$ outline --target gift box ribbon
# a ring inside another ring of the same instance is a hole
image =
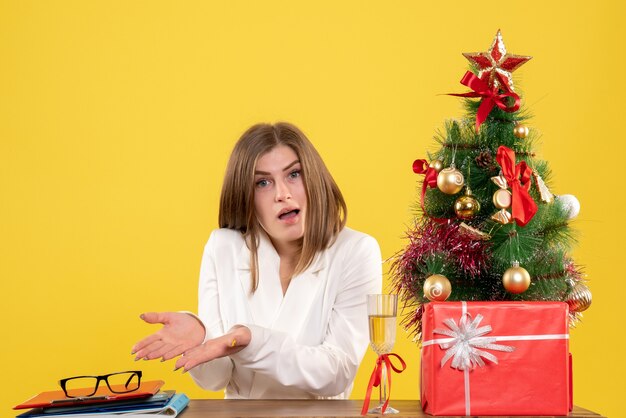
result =
[[[514,347],[494,343],[500,341],[527,341],[546,340],[569,339],[569,334],[549,334],[529,335],[495,336],[484,337],[493,330],[490,325],[479,326],[484,316],[479,314],[472,320],[471,316],[467,311],[467,303],[462,301],[462,313],[458,324],[451,318],[447,318],[443,322],[450,329],[435,329],[432,333],[445,335],[449,338],[436,338],[422,342],[422,347],[433,345],[439,345],[446,353],[441,361],[441,368],[452,358],[451,367],[464,373],[465,414],[470,416],[470,384],[469,373],[472,368],[485,366],[484,358],[498,365],[498,360],[495,355],[483,350],[490,350],[508,352],[512,352]]]
[[[389,403],[391,388],[391,372],[392,370],[398,373],[403,372],[406,368],[406,363],[400,356],[394,353],[380,355],[376,361],[376,365],[369,381],[361,413],[361,415],[366,415],[368,411],[373,387],[379,387],[382,383],[382,376],[383,368],[385,366],[388,385],[388,388],[385,401],[381,408],[381,412],[383,415]],[[398,359],[401,365],[401,368],[395,366],[391,361],[390,357],[394,357]]]

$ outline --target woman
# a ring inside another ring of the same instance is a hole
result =
[[[228,164],[221,196],[219,216],[220,229],[213,231],[204,250],[199,283],[199,318],[186,313],[149,313],[141,316],[147,323],[163,323],[162,329],[136,344],[132,351],[136,358],[168,360],[182,354],[174,368],[189,371],[198,385],[209,390],[226,389],[226,398],[348,398],[355,375],[368,343],[366,294],[380,293],[382,285],[382,266],[379,246],[373,238],[345,227],[346,206],[341,193],[314,147],[299,129],[288,123],[255,125],[245,132],[235,146]]]

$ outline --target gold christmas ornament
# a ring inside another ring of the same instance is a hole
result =
[[[573,312],[579,313],[584,311],[590,307],[592,300],[592,295],[590,291],[586,285],[582,282],[578,282],[573,288],[567,298],[566,302],[568,303],[570,311]]]
[[[499,189],[494,193],[492,198],[494,206],[499,209],[506,209],[510,207],[512,202],[512,193],[505,189]]]
[[[471,193],[471,190],[467,187],[465,195],[460,197],[455,201],[454,205],[454,209],[456,214],[458,218],[463,219],[469,219],[475,216],[480,210],[480,203],[475,199]]]
[[[437,186],[440,191],[446,194],[452,195],[457,193],[463,188],[464,184],[464,178],[463,174],[452,165],[450,167],[442,169],[439,173],[437,177]]]
[[[531,278],[528,272],[516,262],[513,266],[505,271],[502,278],[503,284],[505,290],[511,293],[516,294],[522,293],[526,291],[530,285],[531,281]]]
[[[430,162],[429,167],[434,169],[435,171],[440,172],[443,168],[443,164],[442,160],[437,159]]]
[[[541,200],[545,203],[550,203],[554,201],[554,195],[550,191],[545,183],[536,170],[533,170],[533,176],[535,180],[540,197]]]
[[[475,240],[487,240],[492,239],[490,235],[484,232],[472,227],[468,225],[464,222],[459,223],[459,233],[463,235],[467,236]]]
[[[513,133],[516,138],[520,139],[524,139],[528,136],[529,132],[529,128],[527,126],[519,124],[516,124],[516,125],[513,130]]]
[[[435,274],[428,277],[424,282],[423,289],[425,297],[431,301],[444,301],[450,296],[451,292],[451,285],[449,281],[445,276],[439,274]]]

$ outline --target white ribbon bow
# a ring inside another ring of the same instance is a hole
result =
[[[452,337],[451,341],[447,341],[439,344],[442,349],[446,350],[446,353],[441,361],[441,368],[452,357],[451,367],[460,370],[470,370],[478,366],[483,367],[485,363],[482,358],[498,364],[496,356],[488,352],[481,350],[482,349],[510,352],[514,351],[514,347],[504,345],[492,344],[498,340],[494,337],[482,337],[493,330],[490,325],[478,327],[484,316],[478,314],[472,321],[470,314],[466,313],[462,315],[458,325],[452,318],[444,320],[444,324],[451,330],[443,329],[435,329],[433,333],[446,335]]]

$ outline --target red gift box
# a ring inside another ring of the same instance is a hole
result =
[[[421,401],[424,412],[433,415],[567,415],[570,410],[570,370],[568,320],[568,305],[562,302],[431,302],[426,304],[422,320],[421,381]]]

